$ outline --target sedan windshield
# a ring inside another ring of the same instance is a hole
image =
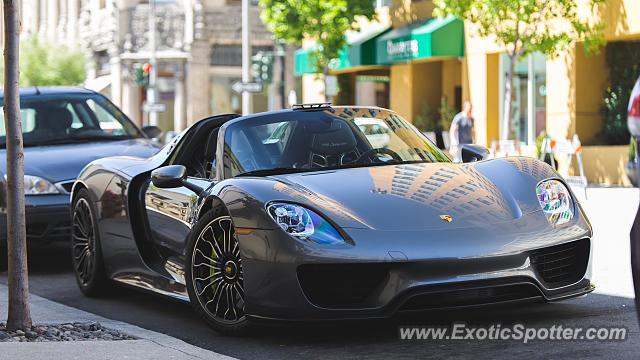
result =
[[[77,95],[73,96],[62,96],[22,99],[21,104],[21,111],[24,146],[36,146],[93,141],[127,139],[141,137],[139,130],[126,117],[120,110],[102,96],[96,95]],[[0,110],[0,147],[6,147],[6,132],[4,124],[4,112]]]
[[[251,117],[230,124],[225,131],[225,176],[253,175],[261,175],[366,166],[431,162],[450,162],[449,158],[412,125],[395,113],[387,110],[366,108],[350,108],[336,107],[321,111],[296,111]]]

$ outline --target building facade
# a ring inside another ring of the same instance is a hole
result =
[[[242,109],[241,95],[232,91],[231,85],[241,79],[241,0],[155,0],[157,75],[158,101],[166,105],[166,110],[158,115],[158,125],[164,130],[180,131],[194,122],[211,114],[237,112]],[[146,124],[147,116],[143,110],[147,91],[135,81],[135,69],[150,60],[149,21],[151,8],[148,0],[22,0],[23,32],[25,36],[36,35],[51,41],[57,41],[81,48],[86,52],[88,63],[86,87],[105,94],[139,125]],[[253,0],[250,11],[252,30],[251,37],[254,55],[259,51],[274,52],[275,41],[260,19],[260,9]],[[283,91],[276,91],[276,86],[267,86],[263,93],[253,95],[253,112],[265,111],[282,103],[278,98]]]
[[[355,104],[387,106],[412,121],[431,113],[436,118],[444,100],[458,112],[466,99],[474,105],[476,142],[488,147],[500,139],[507,67],[508,62],[504,50],[489,38],[480,37],[469,23],[463,24],[457,19],[434,19],[432,15],[434,7],[431,0],[393,0],[381,6],[377,24],[364,24],[360,33],[347,35],[349,46],[333,68],[332,73],[344,79],[340,83],[346,90],[346,100]],[[513,116],[508,140],[518,144],[518,153],[537,157],[536,139],[544,132],[558,141],[578,135],[582,143],[582,155],[585,174],[589,182],[612,184],[630,184],[624,172],[628,157],[628,147],[623,145],[611,146],[602,136],[605,120],[603,114],[604,94],[611,85],[610,72],[606,48],[597,54],[587,55],[581,42],[553,59],[536,52],[518,62],[514,81]],[[640,18],[640,3],[636,0],[609,0],[594,8],[580,1],[580,14],[605,23],[605,36],[609,45],[640,42],[640,23],[632,20]],[[302,50],[297,53],[296,73],[302,81],[303,99],[319,99],[323,92],[323,84],[310,68],[298,65],[306,61]],[[561,173],[572,174],[578,172],[575,159],[571,164],[567,156],[559,154],[557,158]],[[370,33],[371,27],[380,31]],[[640,66],[637,58],[634,66]]]

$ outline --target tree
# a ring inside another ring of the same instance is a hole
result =
[[[51,42],[43,42],[36,36],[31,36],[20,45],[20,86],[46,86],[69,85],[79,85],[83,83],[85,79],[85,57],[82,52],[64,45]]]
[[[7,231],[8,253],[8,286],[9,296],[7,328],[11,330],[26,330],[30,328],[32,323],[30,314],[27,271],[26,233],[25,222],[24,191],[24,160],[19,91],[19,35],[18,0],[4,0],[4,40],[5,44],[4,55],[4,117],[6,133],[7,179]]]
[[[552,57],[569,48],[578,41],[583,41],[585,50],[589,54],[597,51],[605,42],[603,32],[604,25],[600,23],[593,23],[579,14],[577,0],[434,0],[434,15],[439,16],[452,15],[470,22],[476,26],[479,35],[483,37],[493,37],[497,44],[504,47],[508,58],[508,67],[505,92],[505,98],[501,139],[509,139],[512,114],[513,80],[517,61],[533,52],[539,52]],[[594,5],[606,0],[589,0]]]
[[[290,44],[301,44],[304,39],[315,40],[318,46],[315,51],[316,67],[319,73],[327,74],[330,61],[337,58],[340,50],[346,45],[345,33],[350,30],[359,30],[356,20],[360,15],[364,19],[372,20],[376,18],[374,2],[370,0],[260,0],[260,4],[263,8],[262,17],[276,38]]]

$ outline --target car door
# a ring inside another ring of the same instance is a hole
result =
[[[144,208],[152,241],[161,254],[168,256],[172,253],[178,256],[184,254],[187,244],[187,238],[198,213],[198,205],[199,201],[198,194],[184,187],[166,189],[155,187],[148,178],[147,185],[143,192],[144,196]],[[178,164],[192,167],[193,158],[196,154],[210,151],[215,154],[217,139],[217,129],[225,122],[238,116],[234,114],[214,117],[197,123],[198,129],[194,129],[195,133],[188,137],[177,151],[183,153],[173,157],[169,164],[173,165]],[[191,175],[189,181],[205,189],[213,184],[214,180]],[[209,146],[202,146],[209,142],[214,142]]]

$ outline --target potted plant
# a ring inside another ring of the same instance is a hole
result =
[[[440,113],[440,122],[442,129],[442,135],[444,142],[444,148],[449,149],[449,131],[452,122],[454,118],[457,114],[457,110],[452,106],[449,105],[446,96],[441,96],[441,103],[439,111]]]
[[[429,104],[425,103],[422,108],[421,112],[416,116],[415,116],[413,124],[422,132],[432,141],[437,144],[437,133],[442,131],[438,119],[435,117],[431,107]]]

